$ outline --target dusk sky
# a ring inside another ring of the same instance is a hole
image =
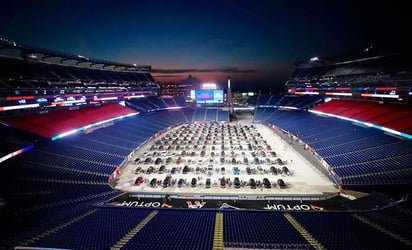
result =
[[[295,61],[317,56],[321,57],[339,55],[351,50],[360,50],[370,45],[410,43],[410,16],[404,3],[393,1],[384,4],[373,1],[253,1],[246,0],[230,1],[195,0],[189,1],[114,1],[98,0],[90,1],[64,0],[42,1],[6,1],[0,0],[0,36],[23,44],[113,61],[151,65],[153,75],[158,82],[180,81],[190,74],[204,82],[209,81],[222,83],[230,74],[234,85],[251,87],[269,85],[274,87],[283,85],[293,70]]]

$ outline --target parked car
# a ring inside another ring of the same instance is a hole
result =
[[[159,168],[158,173],[161,174],[166,170],[166,166],[164,165],[163,165]]]
[[[190,169],[187,165],[185,166],[184,166],[183,170],[183,174],[187,174],[190,170]]]
[[[265,188],[271,188],[271,184],[269,180],[267,179],[269,178],[264,178],[263,180],[263,184]]]
[[[224,177],[223,176],[220,180],[220,184],[222,188],[225,188],[226,184],[226,181]]]
[[[135,170],[135,174],[138,174],[142,172],[142,169],[139,165]]]
[[[206,180],[205,186],[206,188],[210,188],[211,186],[211,180],[212,179],[208,178]]]
[[[153,187],[153,188],[157,186],[157,180],[158,179],[154,178],[150,181],[150,186]]]
[[[142,184],[144,180],[143,176],[140,176],[136,178],[134,185],[137,186],[141,185]]]
[[[236,188],[240,188],[240,181],[239,177],[235,177],[234,182],[234,187]]]
[[[283,166],[282,169],[282,174],[286,175],[290,175],[291,174],[289,170],[286,166]]]
[[[157,165],[162,163],[162,159],[161,158],[157,158],[155,161],[156,166]]]
[[[170,186],[171,178],[171,176],[167,176],[164,180],[163,183],[163,187],[166,188],[166,187]]]
[[[256,182],[252,177],[249,181],[249,186],[250,184],[251,189],[256,189]]]
[[[285,182],[281,179],[278,179],[277,182],[278,186],[282,189],[285,189],[287,186]]]
[[[184,178],[183,180],[182,178],[178,180],[177,187],[180,188],[182,187],[184,183]]]
[[[196,187],[197,181],[197,179],[196,178],[192,178],[191,182],[191,186],[194,187]]]

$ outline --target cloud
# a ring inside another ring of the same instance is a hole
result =
[[[212,72],[219,73],[254,73],[261,72],[260,70],[250,69],[240,69],[236,67],[222,67],[224,68],[204,69],[191,68],[183,69],[152,69],[151,72],[157,74],[155,73],[166,74],[170,74],[189,73],[195,72],[204,73],[214,73]]]
[[[181,77],[181,75],[171,74],[163,74],[159,75],[153,75],[154,77],[165,78],[170,78]]]

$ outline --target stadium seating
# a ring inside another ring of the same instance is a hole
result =
[[[44,114],[34,114],[22,116],[13,116],[1,118],[2,122],[8,123],[15,127],[41,135],[46,137],[50,137],[97,122],[123,115],[134,113],[135,111],[129,108],[124,107],[118,104],[107,104],[95,107],[93,106],[83,107],[79,109],[72,110],[66,109],[54,111]]]
[[[328,249],[404,249],[405,246],[393,238],[385,234],[379,232],[374,228],[360,221],[350,213],[314,213],[310,214],[300,213],[293,213],[292,216],[319,241]],[[343,233],[345,232],[352,232],[350,233]]]
[[[313,96],[309,95],[299,96],[291,95],[289,96],[277,95],[262,94],[258,96],[257,104],[256,107],[263,106],[277,106],[292,107],[302,109],[315,104],[319,102],[323,99],[322,98],[318,96]]]
[[[227,121],[225,122],[229,121],[229,111],[225,110],[223,110],[219,109],[218,112],[218,116],[217,121]]]
[[[281,245],[283,244],[288,245],[299,244],[303,244],[307,243],[303,237],[288,222],[283,215],[283,213],[268,213],[248,211],[244,212],[236,211],[238,212],[230,212],[224,213],[224,236],[225,242],[232,242],[227,244],[229,246],[235,242],[238,243],[254,243],[263,246],[264,244],[273,245],[277,244]],[[260,241],[256,242],[256,237],[258,236],[259,240]]]
[[[135,228],[139,228],[138,233],[129,236],[121,249],[212,249],[216,211],[211,210],[163,209],[156,210],[157,214],[146,223],[141,225],[154,210],[142,208],[108,207],[103,202],[120,194],[107,185],[108,176],[122,159],[126,158],[129,153],[157,132],[179,123],[190,121],[195,115],[195,109],[181,110],[150,112],[116,121],[110,126],[100,128],[90,133],[78,133],[55,141],[43,140],[36,143],[35,148],[18,157],[2,163],[2,168],[7,177],[2,179],[0,196],[7,200],[8,206],[0,211],[0,218],[11,226],[1,228],[1,246],[12,248],[16,246],[52,248],[87,249],[108,249],[114,246]],[[395,231],[394,224],[410,212],[410,208],[406,207],[363,214],[343,213],[291,213],[292,217],[298,222],[321,244],[329,249],[380,249],[401,249],[405,244],[377,230],[363,221],[363,218],[382,224],[401,235],[408,236],[408,223],[403,223],[401,229]],[[305,238],[285,217],[285,213],[262,211],[223,211],[223,243],[226,248],[261,248],[314,249]],[[260,116],[266,121],[292,131],[300,131],[299,135],[315,144],[322,141],[326,143],[317,145],[319,150],[336,147],[340,147],[340,152],[344,152],[344,147],[338,144],[348,143],[352,140],[362,142],[352,150],[369,152],[367,141],[374,142],[373,147],[379,147],[380,143],[387,145],[403,145],[404,141],[382,134],[377,131],[355,126],[349,123],[331,118],[320,117],[307,112],[295,111],[283,111],[266,109]],[[368,178],[377,178],[372,169],[367,178],[360,171],[353,176],[356,167],[351,165],[335,167],[335,170],[354,168],[347,176],[359,177],[359,183],[368,183]],[[396,214],[390,219],[385,217],[386,212],[391,214],[393,210]],[[362,228],[361,232],[353,235],[352,228]],[[329,156],[336,157],[343,153],[330,153]],[[389,176],[397,180],[403,176]],[[335,146],[334,138],[340,142]],[[344,140],[345,135],[349,138],[349,142]],[[219,117],[220,110],[214,115]],[[357,181],[348,178],[347,181]],[[207,114],[205,109],[203,115]]]
[[[353,185],[358,184],[409,184],[412,182],[408,178],[412,169],[408,161],[412,156],[412,142],[409,140],[404,140],[389,136],[378,130],[371,128],[360,127],[349,122],[335,118],[319,116],[308,112],[298,111],[284,111],[276,109],[258,108],[255,114],[255,119],[275,125],[290,133],[299,137],[302,141],[306,143],[329,164],[330,169],[339,176],[343,184]]]
[[[407,104],[398,104],[382,103],[367,101],[345,100],[332,100],[332,101],[316,106],[314,110],[333,114],[368,122],[378,125],[404,132],[412,134],[412,107]]]
[[[213,230],[215,215],[215,211],[188,211],[164,210],[166,211],[161,211],[134,237],[125,245],[125,249],[206,249],[212,249],[213,234]]]

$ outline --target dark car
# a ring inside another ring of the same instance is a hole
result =
[[[153,188],[157,186],[157,180],[158,179],[154,178],[150,181],[150,186],[153,187]]]
[[[247,167],[246,170],[246,171],[249,176],[252,172],[250,167]]]
[[[157,165],[162,163],[162,159],[161,158],[157,158],[155,161],[156,166]]]
[[[282,174],[289,175],[290,175],[290,173],[289,169],[285,166],[283,166],[281,172],[282,170]]]
[[[184,166],[183,170],[183,174],[187,174],[190,170],[190,169],[187,165],[185,166]]]
[[[251,189],[256,189],[256,182],[252,177],[249,181],[249,186],[250,184]]]
[[[206,180],[205,186],[206,188],[210,188],[211,186],[211,180],[212,179],[208,178]]]
[[[232,158],[231,162],[234,166],[237,162],[236,161],[236,158]]]
[[[275,175],[277,175],[277,169],[273,166],[271,166],[270,169],[271,173]]]
[[[182,187],[184,183],[184,179],[181,178],[181,180],[180,178],[177,184],[177,187],[180,188]]]
[[[173,167],[171,170],[171,174],[175,174],[177,169],[175,168],[177,167]]]
[[[259,158],[255,157],[254,160],[254,164],[260,164]]]
[[[196,187],[197,181],[197,179],[196,178],[192,178],[191,182],[191,186],[194,187]]]
[[[158,173],[161,174],[166,170],[166,166],[164,165],[163,165],[159,168]]]
[[[265,188],[271,188],[271,184],[269,180],[266,178],[263,179],[263,184]]]
[[[172,177],[168,176],[164,179],[163,183],[163,187],[165,188],[169,186],[170,186],[171,178]]]
[[[139,163],[140,162],[140,158],[136,158],[134,161],[135,163]]]
[[[234,182],[234,187],[236,188],[240,188],[240,181],[239,177],[235,177]]]
[[[282,189],[285,189],[287,187],[285,183],[282,179],[278,179],[277,182],[278,186]]]

